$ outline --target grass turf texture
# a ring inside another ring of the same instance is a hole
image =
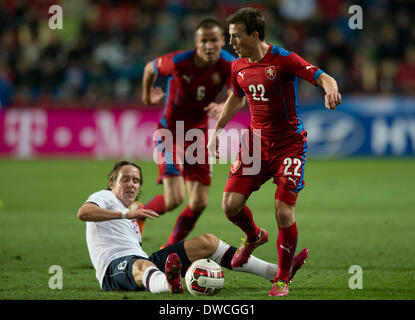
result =
[[[301,300],[326,299],[364,300],[391,299],[415,299],[415,258],[413,254],[415,217],[414,212],[415,203],[413,182],[415,178],[414,159],[368,159],[328,160],[311,159],[306,166],[306,187],[300,194],[296,209],[296,217],[299,233],[297,253],[305,247],[310,248],[310,256],[305,266],[299,271],[290,287],[290,296],[280,299]],[[85,224],[76,218],[77,210],[91,193],[106,187],[106,177],[114,161],[73,160],[47,159],[31,161],[0,159],[0,300],[17,299],[121,299],[177,299],[248,299],[260,300],[275,299],[267,296],[271,285],[262,278],[225,269],[225,286],[219,294],[213,297],[193,297],[186,290],[184,295],[154,294],[143,292],[101,292],[86,247]],[[198,222],[190,237],[209,232],[235,246],[239,245],[242,232],[226,219],[221,209],[222,193],[230,165],[215,165],[208,207]],[[270,180],[248,200],[257,224],[270,232],[270,242],[253,252],[257,257],[276,262],[276,224],[274,214],[274,197],[275,187]],[[143,248],[149,253],[156,251],[167,238],[180,211],[183,206],[145,225]],[[153,162],[141,162],[144,174],[143,194],[140,200],[145,203],[153,196],[162,192],[162,186],[155,186],[156,166]],[[51,276],[48,272],[51,265],[60,265],[63,270],[63,290],[51,290],[48,285]],[[363,289],[350,290],[348,270],[354,264],[363,268]]]

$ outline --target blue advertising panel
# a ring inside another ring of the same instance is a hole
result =
[[[364,97],[346,97],[336,111],[326,110],[323,105],[301,107],[300,112],[306,129],[308,133],[307,139],[309,143],[308,155],[322,157],[341,157],[355,155],[372,156],[415,156],[415,99],[406,98],[372,97],[362,96]]]

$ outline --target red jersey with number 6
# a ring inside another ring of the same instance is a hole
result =
[[[167,54],[157,58],[153,62],[153,66],[155,71],[158,76],[167,76],[166,101],[162,117],[160,122],[163,127],[175,130],[176,121],[184,121],[184,129],[199,128],[207,128],[208,124],[208,117],[206,111],[202,110],[211,102],[213,103],[225,84],[229,89],[231,85],[230,81],[231,63],[235,58],[225,50],[221,50],[219,60],[212,66],[203,68],[197,67],[194,63],[194,57],[196,50],[178,51]]]
[[[295,53],[286,50],[277,46],[270,45],[266,54],[260,61],[251,63],[247,58],[242,58],[235,61],[232,66],[232,88],[235,95],[241,97],[246,95],[251,113],[251,129],[261,129],[261,139],[263,147],[275,141],[281,143],[283,139],[289,141],[301,139],[305,140],[306,134],[299,113],[297,101],[297,94],[298,76],[310,82],[311,84],[316,85],[316,81],[323,71],[304,60]]]

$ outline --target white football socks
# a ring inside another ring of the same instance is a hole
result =
[[[233,268],[232,270],[240,272],[245,272],[257,275],[262,277],[268,280],[273,280],[277,274],[278,270],[278,265],[267,262],[260,259],[256,257],[251,255],[247,263],[244,264],[240,267]],[[217,249],[210,258],[211,259],[219,264],[220,264],[223,256],[230,247],[230,245],[219,239],[219,244]]]
[[[230,247],[230,245],[219,239],[219,242],[218,247],[214,253],[210,256],[210,260],[211,259],[217,263],[220,264],[222,259],[224,255]]]
[[[143,274],[142,279],[145,288],[151,293],[170,292],[167,280],[165,274],[158,269],[158,268],[151,266],[147,268],[146,268]]]
[[[277,264],[273,264],[260,259],[252,255],[251,255],[247,263],[244,264],[240,267],[233,268],[232,270],[242,272],[246,272],[258,275],[268,280],[272,280],[276,277],[278,270],[278,266]]]

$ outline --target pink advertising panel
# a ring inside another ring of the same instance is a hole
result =
[[[83,156],[101,159],[108,158],[118,158],[122,157],[129,158],[152,159],[154,150],[153,134],[157,127],[163,110],[157,108],[117,109],[61,109],[57,110],[53,109],[30,108],[24,109],[16,108],[3,111],[0,111],[0,156],[4,157],[27,158],[54,156]],[[249,124],[249,112],[242,109],[226,127],[227,133],[236,144],[232,143],[232,147],[224,146],[233,153],[239,144],[238,139],[241,133]],[[211,120],[210,126],[214,126],[215,120]]]

